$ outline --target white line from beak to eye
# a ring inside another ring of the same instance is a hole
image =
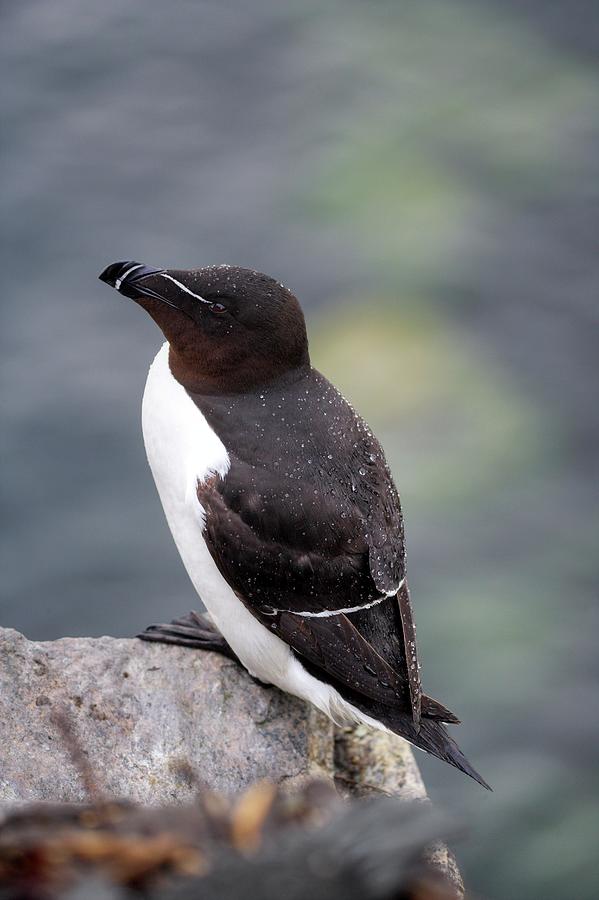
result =
[[[159,273],[161,277],[168,279],[176,285],[182,290],[200,301],[209,305],[212,305],[211,301],[207,300],[199,295],[196,294],[189,289],[184,285],[168,274],[164,273]]]
[[[143,268],[143,264],[136,264],[128,269],[123,275],[116,279],[115,284],[115,288],[118,292],[122,283],[130,273],[139,268]]]

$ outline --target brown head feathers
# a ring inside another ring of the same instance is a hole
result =
[[[135,301],[148,312],[163,332],[170,345],[170,365],[173,375],[189,391],[203,394],[242,393],[279,379],[293,380],[309,367],[308,343],[303,312],[295,296],[277,280],[253,270],[230,266],[213,266],[189,270],[171,270],[151,268],[135,262],[112,263],[101,275],[101,279]]]

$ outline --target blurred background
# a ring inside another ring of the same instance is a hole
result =
[[[4,525],[0,622],[39,640],[66,635],[124,635],[193,607],[195,598],[166,527],[143,452],[139,406],[148,365],[162,340],[148,316],[97,281],[99,270],[117,258],[181,268],[224,262],[257,268],[281,279],[298,294],[307,312],[313,360],[352,400],[381,438],[400,488],[407,519],[409,567],[427,690],[463,715],[459,742],[496,791],[491,796],[438,762],[419,757],[432,798],[465,819],[470,829],[458,852],[471,891],[488,898],[595,898],[599,827],[597,602],[599,515],[596,495],[598,459],[599,11],[592,0],[482,0],[379,0],[140,2],[57,0],[2,5],[3,159],[2,321]]]

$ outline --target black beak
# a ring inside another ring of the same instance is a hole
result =
[[[146,299],[156,300],[180,312],[195,321],[197,317],[195,309],[198,305],[197,300],[203,300],[199,295],[194,295],[166,269],[148,266],[134,261],[125,261],[112,263],[99,275],[99,279],[114,288],[123,295],[135,301]],[[180,277],[185,273],[173,272]],[[190,293],[195,298],[191,300]]]
[[[132,261],[125,261],[111,264],[99,275],[99,279],[131,299],[136,300],[142,297],[148,297],[164,301],[164,298],[158,295],[147,286],[141,283],[145,278],[166,271],[161,268],[152,267]]]

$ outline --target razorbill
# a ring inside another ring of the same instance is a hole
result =
[[[239,660],[253,676],[310,702],[338,723],[362,723],[395,733],[486,785],[448,734],[443,723],[458,723],[454,714],[421,691],[415,632],[406,573],[403,518],[399,498],[381,446],[367,425],[328,380],[311,366],[304,317],[296,297],[278,281],[256,271],[230,266],[213,266],[185,271],[156,268],[131,261],[108,265],[99,278],[145,308],[167,338],[149,370],[142,406],[143,435],[148,459],[173,537],[190,578],[211,618],[195,614],[145,630],[143,638],[224,652]]]

